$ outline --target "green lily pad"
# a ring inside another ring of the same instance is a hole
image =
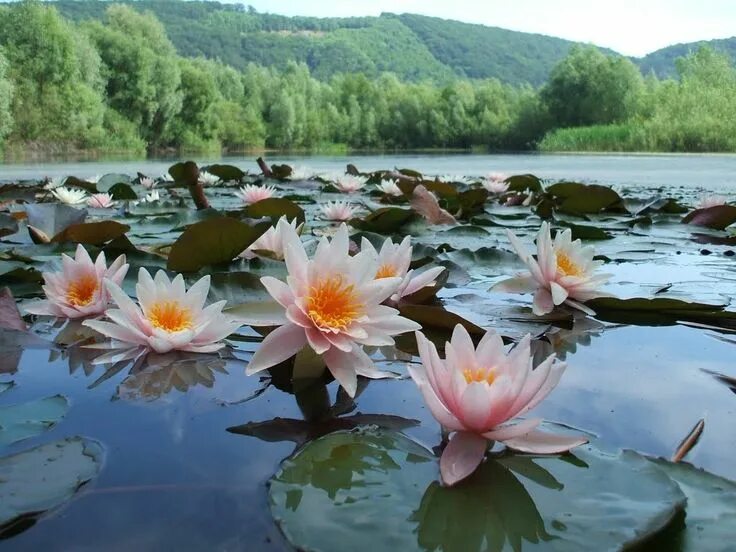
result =
[[[52,242],[67,242],[87,244],[100,245],[120,237],[130,230],[130,226],[111,220],[104,221],[76,224],[71,225],[58,234],[53,237]]]
[[[395,232],[402,226],[415,218],[415,213],[410,209],[404,209],[396,207],[388,207],[378,209],[361,219],[355,218],[350,221],[350,225],[357,229],[369,232],[374,232],[384,234]]]
[[[77,209],[68,205],[47,203],[45,204],[27,204],[25,208],[28,218],[28,225],[42,232],[47,236],[49,240],[70,226],[76,224],[81,224],[86,217],[87,213],[86,209]]]
[[[247,174],[238,168],[232,165],[220,164],[213,164],[201,169],[220,178],[223,182],[234,181],[240,181]]]
[[[6,391],[7,391],[13,387],[14,387],[15,383],[12,381],[8,381],[10,382],[0,382],[0,394],[1,394]]]
[[[138,199],[138,196],[130,185],[123,182],[119,182],[110,187],[108,192],[114,200],[126,201],[130,201]]]
[[[682,222],[693,225],[702,226],[722,230],[736,222],[736,206],[728,205],[717,205],[715,206],[693,210],[682,219]]]
[[[399,433],[374,429],[339,431],[314,440],[288,459],[270,482],[269,496],[272,515],[291,544],[302,551],[343,551],[347,542],[356,552],[380,550],[469,552],[495,550],[591,550],[617,550],[640,544],[667,525],[685,506],[685,495],[662,470],[633,451],[610,456],[589,446],[576,449],[575,455],[540,457],[504,454],[489,457],[469,479],[454,488],[443,488],[438,482],[438,461],[431,452]]]
[[[508,192],[523,192],[525,191],[542,192],[542,187],[541,180],[533,174],[524,174],[522,175],[515,175],[507,178],[505,182],[508,183]]]
[[[29,402],[0,407],[0,446],[4,446],[38,435],[51,428],[63,418],[68,410],[69,406],[67,399],[61,395],[53,396]]]
[[[112,195],[112,190],[116,185],[121,184],[128,185],[132,184],[133,180],[129,175],[121,174],[112,173],[102,176],[97,183],[97,189],[101,192],[110,192]]]
[[[733,544],[733,538],[736,533],[736,482],[725,479],[697,468],[688,463],[674,463],[661,459],[651,460],[681,487],[687,498],[687,509],[684,524],[672,524],[652,545],[659,545],[658,549],[679,552],[705,550],[726,552]]]
[[[215,264],[229,262],[261,236],[270,226],[269,222],[260,223],[253,225],[228,217],[217,217],[208,219],[194,224],[187,228],[172,246],[166,266],[171,270],[186,272],[196,271],[205,266]]]
[[[0,237],[2,237],[14,234],[18,231],[18,222],[13,216],[3,213],[0,216]]]
[[[296,219],[299,224],[305,223],[305,215],[303,209],[294,202],[284,198],[268,198],[247,206],[244,210],[245,214],[251,218],[256,218],[269,217],[274,225],[283,215],[290,221]]]
[[[597,185],[590,185],[574,182],[560,182],[549,187],[545,191],[559,201],[557,210],[563,213],[579,215],[589,213],[596,213],[613,208],[624,209],[622,199],[617,192],[605,186]]]
[[[103,456],[102,446],[95,441],[80,437],[72,437],[39,446],[20,453],[0,458],[0,539],[15,534],[32,526],[41,515],[71,499],[81,486],[97,476],[101,468]]]
[[[680,321],[707,323],[713,326],[728,328],[736,328],[736,312],[724,310],[724,305],[700,303],[665,297],[620,299],[612,297],[603,297],[587,301],[586,304],[596,312],[596,318],[610,322],[653,326],[662,325],[673,325]]]

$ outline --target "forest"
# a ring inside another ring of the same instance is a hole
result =
[[[512,82],[497,78],[474,78],[479,71],[470,66],[450,74],[445,64],[435,63],[439,51],[452,63],[452,53],[437,32],[425,50],[408,50],[405,67],[389,72],[350,56],[334,60],[345,72],[315,74],[308,61],[288,60],[280,64],[240,60],[236,62],[182,54],[175,46],[161,21],[151,11],[139,11],[128,5],[88,3],[105,9],[99,18],[65,17],[54,4],[28,0],[0,6],[0,145],[6,154],[71,152],[237,151],[265,148],[311,150],[460,148],[485,150],[626,151],[736,151],[736,70],[729,55],[705,46],[677,58],[673,77],[659,78],[652,71],[645,75],[632,60],[591,46],[571,45],[542,83]],[[371,27],[365,43],[379,59],[381,31]],[[328,27],[299,32],[300,39],[307,33],[333,33]],[[168,7],[189,4],[167,1]]]

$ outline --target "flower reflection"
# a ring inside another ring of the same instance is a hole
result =
[[[409,519],[417,524],[415,532],[421,549],[465,552],[484,551],[488,552],[505,550],[508,544],[514,550],[521,550],[524,542],[536,543],[553,540],[553,536],[548,533],[543,519],[531,495],[510,468],[501,460],[489,459],[469,479],[464,486],[444,487],[437,482],[432,482],[425,491],[418,508]],[[554,481],[554,477],[528,457],[516,456],[513,461],[520,472],[542,472]]]
[[[183,393],[194,387],[201,386],[208,388],[212,388],[217,373],[227,374],[226,361],[218,356],[174,351],[165,354],[149,353],[142,363],[134,363],[128,375],[117,387],[116,397],[127,400],[137,400],[152,401],[160,398],[175,389]]]
[[[565,360],[567,354],[574,354],[579,346],[590,346],[592,338],[600,336],[606,329],[606,325],[594,319],[585,317],[576,317],[572,328],[552,327],[544,333],[543,338],[533,340],[532,349],[535,365],[554,353],[561,360]]]

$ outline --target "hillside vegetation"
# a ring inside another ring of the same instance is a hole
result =
[[[494,48],[483,27],[412,16],[339,19],[291,18],[260,14],[212,3],[168,1],[119,4],[96,2],[47,3],[25,0],[0,6],[0,145],[11,151],[64,152],[78,150],[237,150],[258,148],[343,150],[354,148],[406,149],[441,148],[584,150],[729,151],[736,150],[736,70],[728,56],[704,47],[676,60],[676,79],[645,77],[630,59],[589,46],[573,45],[550,69],[541,86],[482,77],[484,66],[463,53]],[[513,34],[502,41],[516,54],[515,61],[555,54],[515,44]],[[224,44],[234,36],[247,48],[220,48],[237,59],[202,54],[206,44]],[[499,58],[485,70],[496,73],[512,66]],[[136,9],[154,6],[170,24],[170,31],[153,12]],[[184,53],[171,38],[177,38],[191,50]],[[528,67],[529,80],[543,78]],[[59,5],[70,12],[71,20],[60,14]],[[566,44],[558,42],[560,56]]]

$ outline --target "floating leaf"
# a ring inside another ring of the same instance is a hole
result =
[[[707,227],[715,229],[722,230],[736,222],[736,206],[730,205],[717,205],[711,207],[696,209],[691,212],[682,219],[683,223]]]
[[[420,324],[425,328],[439,328],[451,330],[460,323],[471,335],[484,335],[486,331],[473,323],[452,312],[448,311],[443,306],[429,305],[412,305],[406,304],[400,306],[399,310],[401,315]]]
[[[542,192],[542,187],[541,180],[533,174],[524,174],[522,175],[515,175],[508,178],[504,181],[508,184],[508,192],[523,192],[527,191],[536,192]]]
[[[256,240],[270,227],[270,223],[266,222],[253,225],[228,217],[217,217],[208,219],[194,224],[186,229],[173,245],[169,254],[167,266],[170,270],[186,272],[196,271],[205,266],[215,264],[229,262],[238,255]]]
[[[573,182],[560,182],[547,188],[546,192],[558,200],[557,211],[564,213],[579,215],[589,213],[598,213],[602,211],[611,209],[624,210],[622,199],[617,192],[605,186],[597,185],[590,185]]]
[[[291,544],[298,549],[325,552],[343,550],[347,541],[355,551],[396,550],[454,550],[468,552],[539,547],[563,550],[588,550],[591,543],[599,550],[616,550],[639,544],[663,528],[684,508],[685,498],[677,485],[655,465],[633,452],[610,456],[587,446],[575,449],[575,455],[539,457],[507,454],[489,457],[467,481],[451,489],[439,486],[437,460],[433,454],[401,434],[373,429],[339,431],[312,441],[287,460],[268,485],[272,515]]]
[[[101,192],[107,192],[112,194],[112,189],[116,187],[119,184],[123,184],[129,187],[133,183],[133,179],[129,175],[121,174],[111,173],[103,176],[97,181],[97,189]]]
[[[274,225],[283,215],[290,222],[295,219],[302,225],[305,221],[305,217],[304,210],[294,202],[284,198],[275,198],[271,197],[254,203],[245,207],[244,212],[248,217],[256,219],[258,218],[269,217]]]
[[[100,245],[106,243],[122,236],[130,230],[130,226],[111,220],[77,224],[72,225],[53,237],[52,242],[67,242],[96,245]]]
[[[181,184],[187,186],[193,186],[198,183],[199,175],[199,169],[196,163],[192,161],[187,161],[185,162],[181,162],[171,166],[168,170],[169,174],[174,178],[176,184]]]
[[[103,451],[101,446],[98,442],[80,437],[72,437],[42,445],[20,453],[0,458],[0,538],[18,533],[32,526],[41,515],[71,499],[81,486],[97,476],[102,465]]]
[[[214,164],[202,168],[202,170],[219,177],[223,182],[234,181],[241,181],[247,174],[237,167],[232,165],[222,164]]]
[[[14,234],[18,232],[18,223],[16,219],[12,216],[4,213],[0,213],[0,237],[2,237]]]
[[[18,309],[17,304],[10,289],[6,287],[0,290],[0,328],[8,330],[14,330],[24,332],[28,329]]]
[[[424,187],[424,188],[440,197],[445,198],[456,197],[458,194],[457,188],[451,184],[439,181],[418,181],[401,180],[397,184],[406,197],[410,199],[413,195],[415,188],[420,185]]]
[[[99,191],[96,184],[92,182],[86,181],[78,178],[74,176],[68,176],[64,182],[64,186],[69,187],[74,187],[82,189],[87,191],[91,193],[96,193]]]
[[[88,212],[84,209],[77,209],[67,205],[46,203],[48,204],[29,204],[24,207],[28,216],[28,225],[37,229],[50,238],[57,235],[68,227],[74,224],[81,224],[85,219]]]
[[[613,235],[603,229],[588,225],[581,225],[568,222],[560,222],[561,225],[570,229],[571,231],[571,236],[573,240],[579,239],[584,240],[605,240],[612,239]]]
[[[282,180],[286,179],[290,177],[292,173],[292,167],[286,164],[275,164],[270,166],[271,177]]]
[[[67,399],[62,394],[28,402],[0,407],[0,446],[5,446],[38,435],[51,428],[63,418],[69,407]],[[0,478],[0,486],[2,483],[2,478]]]
[[[679,321],[706,322],[719,327],[736,328],[736,312],[725,311],[723,305],[717,305],[685,301],[678,299],[661,297],[620,299],[611,297],[603,297],[587,301],[586,304],[596,312],[596,317],[602,320],[612,322],[645,325],[672,325]]]
[[[128,201],[137,200],[138,196],[130,185],[126,183],[121,182],[114,185],[110,188],[108,192],[114,200],[123,201]]]
[[[396,232],[404,225],[414,219],[415,213],[409,209],[404,209],[397,207],[385,207],[374,211],[362,219],[355,218],[350,221],[350,225],[360,230],[385,234]]]

